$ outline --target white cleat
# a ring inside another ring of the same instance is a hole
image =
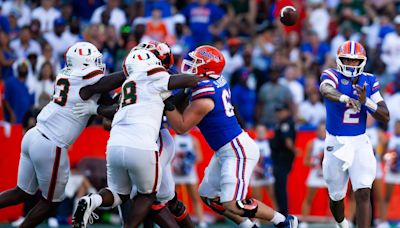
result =
[[[94,219],[99,219],[99,216],[93,212],[96,208],[93,203],[93,201],[90,196],[90,195],[82,197],[78,202],[78,205],[72,219],[72,227],[75,228],[86,228],[88,223],[93,224]]]
[[[18,227],[24,222],[25,218],[26,217],[19,217],[17,220],[12,222],[11,225],[11,226],[16,227]]]

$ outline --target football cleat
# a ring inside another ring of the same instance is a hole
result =
[[[276,225],[276,227],[281,228],[297,228],[299,223],[298,219],[297,217],[292,215],[289,215],[287,216],[285,221],[280,223]]]
[[[99,217],[96,213],[92,212],[97,208],[94,205],[90,195],[82,197],[79,201],[77,208],[73,216],[72,221],[72,227],[75,228],[86,228],[88,223],[93,224],[94,219],[99,219]]]

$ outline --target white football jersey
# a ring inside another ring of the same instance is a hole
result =
[[[121,90],[120,107],[115,115],[112,123],[112,127],[108,144],[110,146],[124,146],[147,150],[159,150],[156,143],[160,129],[164,106],[162,94],[168,91],[168,84],[170,76],[168,72],[162,66],[161,62],[152,52],[145,50],[134,50],[129,53],[124,62],[123,66],[127,78],[123,85]]]
[[[70,68],[65,68],[61,70],[57,76],[52,101],[47,104],[38,115],[37,120],[37,129],[60,147],[68,147],[75,141],[87,124],[90,114],[83,117],[78,117],[73,114],[72,107],[74,107],[76,103],[84,102],[79,94],[81,88],[95,83],[104,76],[103,71],[95,67],[90,67],[84,70],[77,70]],[[97,102],[100,96],[99,94],[98,94],[91,97],[90,99]]]

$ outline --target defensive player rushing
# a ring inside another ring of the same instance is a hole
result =
[[[0,194],[0,208],[18,204],[30,199],[34,196],[39,188],[42,193],[42,198],[29,213],[20,227],[36,227],[53,212],[64,198],[64,191],[68,180],[70,168],[67,150],[70,145],[75,141],[87,124],[90,115],[85,115],[78,117],[73,114],[72,107],[79,102],[83,102],[82,98],[79,94],[79,90],[84,86],[94,84],[104,76],[104,66],[102,63],[102,55],[93,44],[86,42],[78,42],[69,48],[66,53],[66,60],[67,66],[60,71],[56,79],[54,95],[51,102],[46,105],[37,117],[37,125],[26,133],[22,141],[21,152],[18,175],[17,187],[6,191]],[[100,95],[96,95],[85,98],[96,102],[100,99]]]
[[[354,41],[346,41],[339,48],[337,52],[337,69],[326,69],[321,76],[320,91],[324,98],[327,112],[327,120],[326,124],[327,132],[325,142],[323,165],[323,175],[328,187],[331,211],[340,228],[350,226],[344,216],[344,199],[346,192],[349,177],[355,194],[357,209],[356,220],[358,227],[370,227],[371,215],[370,192],[376,173],[376,161],[370,140],[365,133],[366,125],[367,111],[371,113],[374,118],[384,123],[389,121],[389,113],[385,103],[379,92],[379,83],[374,75],[363,72],[367,60],[365,48],[359,43]]]
[[[134,197],[128,219],[123,227],[138,227],[150,210],[151,205],[155,202],[157,192],[160,186],[162,171],[159,160],[160,152],[156,142],[159,134],[164,106],[163,97],[172,89],[195,86],[202,78],[186,75],[171,76],[162,65],[170,64],[173,59],[166,44],[160,43],[154,52],[141,48],[134,48],[124,60],[123,67],[126,78],[118,76],[114,78],[106,77],[95,84],[81,89],[80,93],[86,98],[96,93],[108,92],[122,85],[122,93],[118,111],[115,113],[115,108],[107,106],[100,106],[94,111],[104,116],[109,116],[115,114],[107,147],[107,174],[108,188],[101,190],[99,194],[83,198],[79,201],[78,206],[73,218],[73,227],[86,227],[88,220],[95,208],[100,207],[114,207],[129,199],[133,184],[137,189],[137,195]]]
[[[298,221],[296,217],[290,215],[286,217],[270,208],[261,202],[252,198],[246,200],[247,190],[251,174],[259,158],[259,150],[255,142],[240,128],[230,100],[230,92],[228,84],[221,74],[225,64],[224,58],[220,51],[211,46],[200,46],[190,53],[191,60],[183,59],[182,72],[199,76],[207,74],[211,80],[199,82],[191,93],[191,102],[181,114],[170,101],[166,100],[166,115],[171,126],[178,134],[183,134],[197,125],[208,143],[215,152],[206,170],[205,175],[199,188],[199,192],[202,199],[211,209],[231,219],[241,227],[254,227],[253,222],[248,218],[257,218],[270,221],[279,227],[297,227]]]

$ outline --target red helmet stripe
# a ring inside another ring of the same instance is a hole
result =
[[[81,55],[83,55],[82,50],[82,49],[77,50],[79,51],[79,55],[83,56]]]

